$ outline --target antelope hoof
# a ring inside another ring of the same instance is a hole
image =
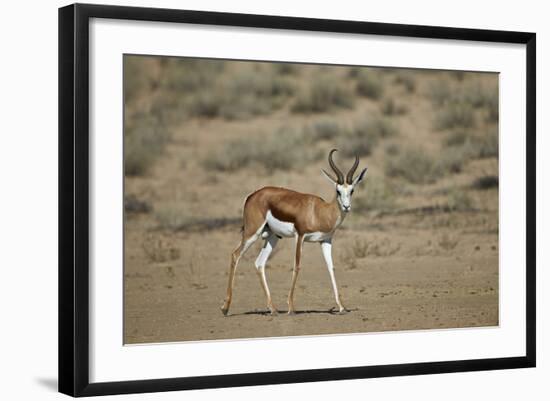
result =
[[[295,310],[291,309],[293,310],[289,310],[287,313],[287,315],[291,316],[296,315],[296,314]]]
[[[338,312],[337,313],[337,314],[342,315],[344,315],[348,313],[349,311],[348,309],[342,306],[343,307],[340,307]]]
[[[272,309],[270,309],[270,315],[273,316],[277,316],[278,314],[278,310],[274,308]]]
[[[230,309],[223,307],[222,306],[221,310],[224,316],[227,316],[228,314],[228,310]]]

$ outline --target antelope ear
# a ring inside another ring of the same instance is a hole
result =
[[[336,185],[337,183],[337,181],[332,177],[323,169],[321,169],[321,170],[323,174],[332,184]]]
[[[353,181],[352,185],[354,186],[361,182],[363,179],[367,171],[367,168],[364,168],[361,172]]]

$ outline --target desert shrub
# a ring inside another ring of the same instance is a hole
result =
[[[136,195],[132,194],[124,195],[124,211],[127,213],[148,213],[152,211],[152,207],[150,203],[146,201],[139,199]]]
[[[287,96],[293,94],[293,85],[286,79],[270,73],[262,71],[257,71],[253,72],[247,71],[236,75],[231,78],[224,87],[225,91],[232,93],[235,96],[252,95],[258,98],[265,97],[270,97]]]
[[[357,77],[356,90],[356,94],[375,100],[381,98],[384,88],[381,80],[379,75],[370,69],[361,69]]]
[[[218,60],[180,59],[168,59],[165,64],[161,77],[163,96],[178,96],[179,113],[192,117],[211,118],[242,119],[270,113],[283,105],[287,98],[293,94],[294,88],[292,82],[285,77],[277,73],[271,68],[255,68],[243,66],[236,71],[225,70],[225,62]]]
[[[402,85],[408,93],[414,93],[416,89],[416,80],[415,82],[414,74],[409,71],[403,70],[398,70],[395,77],[395,83]]]
[[[470,84],[463,87],[458,91],[457,96],[463,101],[470,104],[473,108],[483,108],[489,106],[496,101],[498,105],[498,91],[497,87],[485,88],[478,83],[474,82]]]
[[[388,158],[386,162],[385,169],[386,174],[390,177],[397,177],[402,178],[414,184],[420,184],[431,183],[433,182],[442,175],[442,171],[438,168],[437,164],[432,157],[420,149],[416,149],[408,149],[399,154],[395,157]]]
[[[378,178],[368,177],[364,183],[364,191],[357,197],[355,197],[352,204],[355,211],[359,212],[378,211],[384,211],[393,210],[396,206],[396,195],[393,186],[386,180]]]
[[[453,102],[446,106],[437,113],[435,120],[435,128],[439,130],[458,128],[472,128],[475,124],[475,116],[473,108],[469,104],[460,102]]]
[[[456,71],[449,71],[449,73],[451,76],[452,77],[458,81],[463,81],[466,74],[466,72],[464,71],[454,70]]]
[[[372,116],[373,117],[368,117],[360,121],[354,125],[354,131],[356,135],[361,136],[367,136],[380,138],[384,139],[396,136],[398,133],[398,128],[394,125],[390,119],[384,117]]]
[[[209,118],[222,117],[229,120],[244,119],[260,115],[268,114],[282,106],[287,98],[293,93],[293,85],[284,78],[260,70],[240,73],[218,84],[207,92],[202,92],[189,97],[186,108],[189,115],[193,116]]]
[[[260,138],[233,141],[221,151],[209,153],[202,163],[205,169],[230,172],[252,165],[257,165],[264,168],[268,173],[278,170],[289,170],[293,168],[300,167],[313,160],[317,160],[324,155],[309,145],[311,138],[301,132],[291,128],[283,127],[271,135],[264,135]]]
[[[197,92],[203,92],[205,88],[210,88],[224,70],[225,62],[220,60],[213,60],[186,58],[168,58],[163,60],[164,62],[161,75],[161,86],[164,90],[176,92],[184,96]]]
[[[310,135],[312,139],[317,140],[327,140],[332,139],[336,137],[341,134],[345,134],[346,129],[341,125],[338,121],[330,119],[325,119],[316,121],[309,125],[306,129],[306,135]]]
[[[351,135],[346,138],[340,147],[344,156],[349,157],[353,157],[356,155],[360,157],[370,155],[373,151],[377,144],[378,140],[377,138],[368,138],[360,136],[355,135]]]
[[[455,211],[467,211],[472,210],[473,206],[473,202],[471,198],[468,193],[462,190],[458,189],[454,189],[449,192],[447,201],[447,205],[450,210]]]
[[[490,132],[485,135],[479,136],[475,138],[470,141],[470,145],[473,158],[489,158],[494,157],[498,158],[499,154],[499,143],[498,132],[496,129],[492,129]]]
[[[353,66],[355,67],[349,67],[346,76],[353,79],[358,77],[363,67]]]
[[[337,80],[326,77],[319,77],[314,79],[310,86],[300,94],[291,107],[291,111],[295,113],[319,113],[326,112],[334,108],[353,108],[354,104],[354,97],[347,87],[339,83]]]
[[[392,98],[388,98],[383,102],[381,106],[381,110],[383,114],[389,116],[400,115],[404,114],[408,111],[406,106],[402,104],[395,102]]]
[[[204,92],[198,94],[190,99],[187,104],[187,113],[193,116],[199,117],[212,118],[217,117],[220,113],[221,108],[223,103],[223,99],[221,95],[216,94],[209,92]]]
[[[261,149],[255,153],[254,162],[260,164],[269,172],[276,170],[289,170],[302,165],[309,160],[313,159],[310,147],[309,152],[305,148],[305,142],[306,138],[299,132],[288,128],[283,128],[275,135],[269,136],[256,146]]]
[[[458,130],[452,132],[448,135],[447,136],[444,141],[444,145],[449,147],[453,147],[457,146],[462,145],[471,137],[471,133],[468,132],[464,130]]]
[[[380,139],[390,138],[398,134],[397,127],[388,118],[376,116],[372,116],[363,119],[355,123],[352,128],[346,136],[342,138],[342,142],[341,147],[342,151],[345,156],[365,156],[370,155]]]
[[[209,152],[202,162],[203,166],[208,170],[227,171],[234,171],[247,166],[250,162],[250,156],[254,151],[252,142],[248,140],[239,140],[230,142],[227,146],[224,147],[223,151],[215,152]]]
[[[430,100],[434,106],[440,107],[444,105],[452,99],[452,91],[450,86],[447,81],[442,80],[438,80],[438,81],[431,84],[428,88],[427,95]]]
[[[351,248],[352,253],[355,258],[363,258],[367,256],[368,250],[368,246],[369,248],[367,241],[363,239],[355,238],[354,242],[352,243]]]
[[[497,123],[499,120],[499,102],[498,93],[496,93],[489,99],[486,105],[487,112],[486,121],[492,123]]]
[[[498,158],[499,152],[498,134],[496,129],[484,135],[470,136],[462,146],[454,148],[456,151],[463,152],[469,159],[477,159],[490,158],[494,157]]]
[[[452,89],[450,85],[444,80],[440,80],[429,87],[428,95],[434,105],[438,107],[446,106],[446,108],[436,120],[436,128],[443,129],[455,126],[469,127],[475,125],[474,110],[484,110],[488,122],[498,122],[498,86],[483,86],[477,82],[471,82],[467,84],[462,84]]]
[[[486,190],[499,187],[499,180],[498,176],[495,176],[490,175],[486,176],[483,176],[475,179],[471,185],[472,188],[475,189],[482,190]]]
[[[150,71],[145,63],[146,58],[141,56],[132,56],[128,55],[123,57],[124,83],[123,81],[124,91],[124,99],[126,104],[133,101],[141,93],[145,93],[151,90],[155,83],[156,82]]]
[[[400,151],[400,146],[394,143],[390,143],[392,144],[387,145],[385,149],[385,153],[390,156],[394,156],[398,154]]]
[[[441,176],[449,174],[454,174],[462,172],[465,164],[470,160],[470,156],[467,150],[463,147],[458,146],[448,149],[441,153],[435,167]]]
[[[294,75],[298,73],[298,69],[297,65],[290,63],[273,63],[273,69],[275,73],[282,75]]]
[[[124,135],[124,166],[126,175],[141,175],[146,173],[152,164],[158,157],[161,153],[166,143],[169,139],[169,132],[166,126],[157,119],[148,114],[139,114],[133,117],[132,122],[126,124]]]

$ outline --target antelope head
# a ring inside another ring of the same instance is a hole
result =
[[[336,149],[332,149],[329,154],[328,159],[330,166],[336,175],[336,179],[333,177],[323,169],[321,170],[324,174],[335,186],[336,194],[336,198],[341,211],[345,213],[349,212],[351,209],[351,199],[356,185],[360,183],[363,179],[368,168],[365,168],[354,178],[355,173],[359,164],[359,160],[358,156],[355,156],[355,160],[353,165],[346,175],[345,180],[343,174],[340,169],[336,166],[332,156]]]

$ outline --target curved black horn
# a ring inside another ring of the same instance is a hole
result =
[[[349,184],[352,184],[353,180],[353,175],[354,175],[359,163],[359,159],[357,155],[355,155],[355,161],[353,165],[347,174],[346,178],[346,182]]]
[[[332,158],[333,153],[337,151],[337,149],[332,149],[329,154],[328,159],[330,165],[333,170],[337,176],[337,183],[341,185],[342,184],[344,183],[344,178],[343,174],[337,167],[335,163]]]

